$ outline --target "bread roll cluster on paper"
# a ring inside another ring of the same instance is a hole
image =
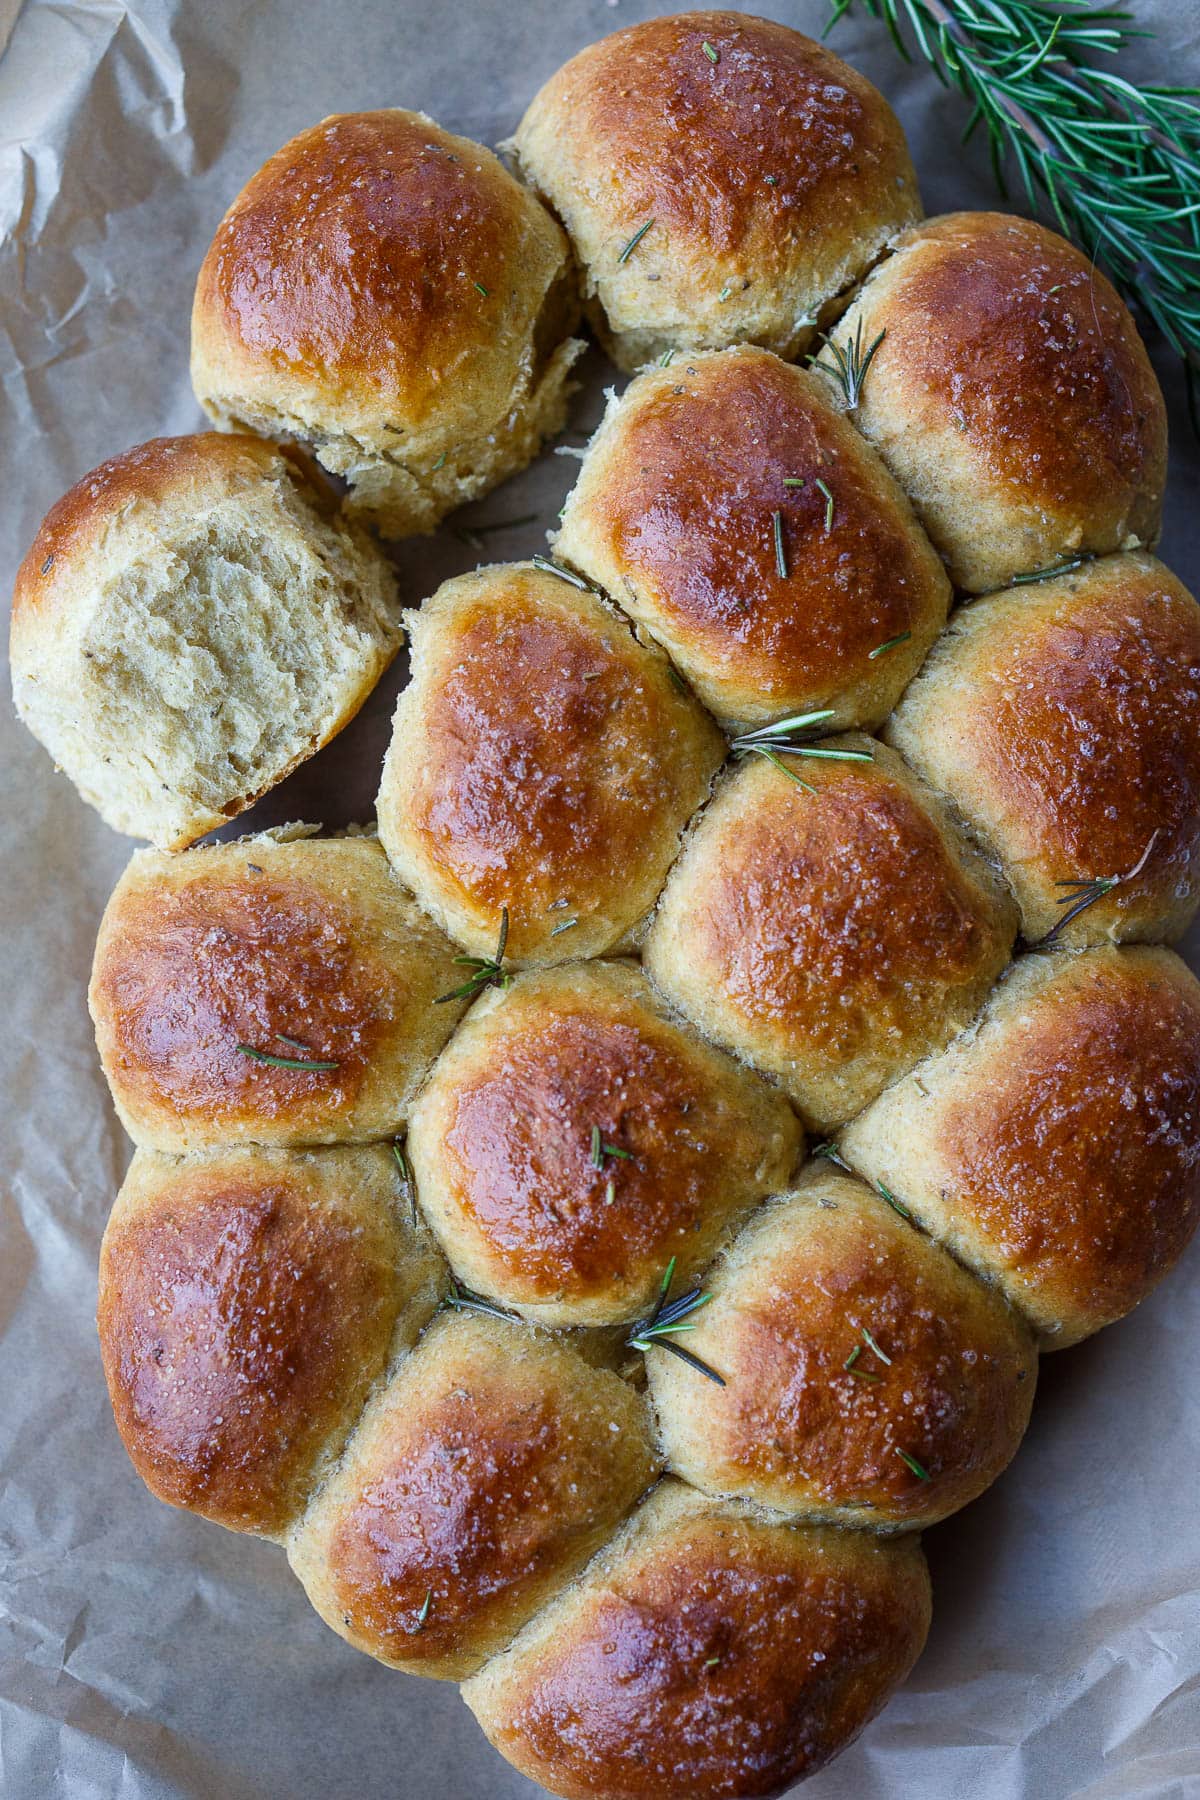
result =
[[[113,458],[84,478],[50,510],[18,572],[13,599],[11,650],[15,706],[26,724],[111,827],[178,850],[242,812],[328,741],[356,714],[401,642],[394,579],[388,563],[363,531],[329,510],[294,462],[257,438],[208,432],[189,437],[155,439]]]
[[[218,426],[304,443],[345,488],[346,509],[394,538],[431,530],[447,512],[523,467],[565,420],[566,376],[581,346],[569,337],[579,311],[570,252],[562,231],[536,199],[482,146],[443,130],[423,114],[394,109],[331,116],[292,139],[253,176],[221,221],[199,274],[192,317],[192,379],[199,400]]]
[[[584,585],[532,564],[492,565],[444,584],[418,613],[408,615],[413,676],[399,699],[377,803],[381,840],[401,877],[455,940],[479,957],[494,954],[507,916],[506,954],[517,964],[555,963],[603,953],[626,943],[653,904],[689,819],[705,797],[725,752],[722,736],[661,653],[638,640],[620,614]]]
[[[480,1000],[435,1067],[413,1110],[407,1149],[424,1210],[448,1257],[467,1285],[545,1325],[563,1327],[636,1321],[650,1312],[669,1264],[681,1289],[700,1277],[721,1242],[765,1195],[784,1186],[798,1158],[803,1132],[781,1092],[696,1036],[671,1015],[633,964],[597,962],[523,974],[507,989]]]
[[[590,446],[555,539],[555,554],[605,589],[667,652],[717,718],[732,731],[756,728],[785,716],[823,710],[825,730],[881,725],[945,623],[951,595],[945,572],[901,491],[855,429],[835,409],[828,376],[787,365],[765,351],[745,347],[677,358],[640,376],[610,408]]]
[[[704,11],[642,21],[585,48],[546,82],[522,119],[512,144],[519,172],[564,223],[583,271],[587,318],[619,366],[631,372],[673,349],[686,352],[753,342],[791,358],[808,347],[824,307],[860,278],[893,236],[922,215],[916,180],[902,130],[883,96],[839,57],[782,23],[736,12]]]

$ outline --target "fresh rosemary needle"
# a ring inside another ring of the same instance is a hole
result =
[[[577,573],[564,567],[552,559],[540,553],[535,553],[530,560],[533,566],[543,573],[551,574],[584,592],[596,592],[593,584]]]
[[[915,1476],[926,1483],[932,1479],[929,1473],[909,1452],[895,1445],[896,1453]]]
[[[832,335],[826,337],[820,351],[809,359],[811,367],[820,370],[840,387],[848,410],[854,410],[858,405],[864,383],[872,362],[886,334],[886,330],[881,330],[864,351],[862,345],[862,322],[860,318],[853,339],[848,335],[841,346]],[[832,357],[834,362],[828,363],[823,360],[826,350]]]
[[[617,258],[618,265],[624,265],[656,221],[652,217],[640,227],[626,243]]]
[[[780,510],[775,510],[772,515],[772,524],[775,559],[777,573],[780,579],[787,579],[789,572],[783,533],[783,518]]]
[[[882,1181],[876,1181],[875,1186],[878,1193],[898,1214],[908,1221],[912,1222],[912,1213],[891,1191]]]
[[[593,1167],[598,1170],[603,1168],[606,1158],[613,1157],[624,1160],[634,1160],[632,1152],[605,1141],[598,1125],[592,1125],[590,1137],[590,1159]]]
[[[910,630],[906,630],[876,647],[869,652],[868,660],[874,660],[882,656],[911,639],[912,634]]]
[[[824,518],[824,529],[827,534],[831,531],[834,519],[835,504],[833,494],[823,479],[819,478],[815,481],[816,488],[824,495],[826,502]]]
[[[1051,943],[1080,914],[1116,888],[1137,878],[1143,871],[1162,829],[1156,827],[1135,865],[1125,873],[1112,876],[1058,881],[1055,885],[1069,890],[1055,904],[1067,909],[1055,924],[1037,943],[1035,947],[1042,948]]]
[[[490,291],[485,285],[476,280],[472,284],[480,295],[484,297],[490,297]]]
[[[430,1612],[432,1600],[432,1588],[426,1591],[425,1597],[416,1619],[416,1630],[422,1629],[427,1622]]]
[[[648,1319],[636,1326],[627,1341],[627,1347],[645,1352],[656,1346],[669,1352],[718,1385],[726,1386],[724,1377],[693,1353],[671,1340],[672,1335],[695,1328],[693,1315],[712,1298],[698,1288],[692,1288],[672,1302],[667,1299],[678,1259],[671,1257],[663,1277],[656,1306]]]
[[[512,1319],[514,1315],[459,1284],[452,1274],[450,1280],[450,1291],[442,1304],[454,1310],[477,1312],[507,1321]]]
[[[239,1043],[236,1048],[239,1053],[248,1059],[257,1063],[281,1069],[305,1071],[335,1071],[340,1065],[339,1060],[329,1060],[275,1056],[251,1045]]]
[[[882,1349],[867,1327],[860,1327],[860,1335],[865,1345],[887,1366],[892,1366],[892,1360]]]
[[[836,1143],[832,1141],[823,1141],[812,1149],[811,1154],[814,1159],[826,1159],[848,1173],[852,1173],[850,1166],[843,1159]]]
[[[486,987],[507,988],[511,981],[511,974],[504,969],[503,964],[509,929],[508,908],[502,908],[497,950],[494,958],[459,956],[454,959],[457,964],[472,968],[473,974],[459,986],[434,1000],[436,1005],[463,998],[472,998]]]
[[[719,63],[720,59],[719,51],[708,41],[704,40],[702,44],[703,51],[708,60],[715,66]]]
[[[1012,578],[1010,586],[1015,587],[1034,584],[1061,576],[1081,568],[1088,559],[1081,556],[1065,559],[1049,567],[1020,574]]]
[[[410,1164],[405,1150],[397,1140],[393,1140],[391,1148],[399,1173],[401,1183],[408,1198],[411,1212],[413,1226],[419,1225],[419,1216],[416,1197],[415,1182]]]

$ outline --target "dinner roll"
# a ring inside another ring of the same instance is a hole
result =
[[[119,1115],[135,1142],[169,1152],[240,1140],[287,1145],[377,1139],[399,1131],[417,1087],[449,1035],[464,1003],[434,1004],[461,977],[452,946],[397,882],[377,841],[363,836],[321,840],[267,833],[174,856],[148,850],[136,853],[109,901],[98,935],[89,996],[101,1059]]]
[[[882,333],[854,417],[911,498],[957,587],[983,593],[1081,552],[1108,552],[1156,542],[1166,471],[1166,414],[1158,381],[1127,309],[1090,257],[1036,222],[1001,213],[955,213],[906,231],[867,282],[833,334],[839,345],[859,337],[864,350]]]
[[[164,848],[181,848],[241,812],[330,739],[354,716],[394,654],[400,640],[391,568],[363,532],[318,510],[317,497],[292,461],[256,439],[210,433],[152,440],[103,464],[68,492],[48,513],[16,576],[11,631],[14,698],[19,715],[108,824]]]
[[[929,1526],[978,1497],[1009,1463],[1028,1424],[1036,1378],[1036,1354],[1028,1330],[1006,1304],[915,1229],[886,1200],[824,1163],[809,1165],[793,1193],[759,1211],[703,1283],[712,1300],[695,1314],[696,1329],[682,1342],[726,1382],[718,1387],[660,1346],[647,1356],[647,1368],[670,1468],[701,1488],[828,1522],[888,1529]]]
[[[525,114],[512,145],[521,173],[565,223],[584,274],[588,316],[620,367],[631,371],[673,347],[691,350],[754,341],[790,358],[806,347],[822,306],[857,280],[896,232],[922,215],[916,181],[903,133],[887,102],[859,73],[817,43],[782,24],[734,12],[704,11],[642,21],[585,48],[546,83]]]
[[[833,408],[825,378],[786,365],[765,351],[744,347],[687,359],[641,375],[611,407],[588,452],[555,541],[557,555],[601,585],[666,649],[716,716],[734,729],[756,727],[791,714],[831,708],[834,727],[881,724],[945,623],[951,592],[943,568],[903,495],[872,450]]]
[[[854,1115],[883,1088],[969,1021],[1007,960],[1017,924],[1012,904],[989,867],[966,841],[944,804],[911,774],[893,751],[854,734],[828,741],[821,749],[871,755],[871,761],[750,758],[722,782],[672,871],[646,943],[645,966],[671,1001],[705,1032],[780,1081],[808,1124],[822,1131]]]
[[[840,1153],[869,1179],[883,1181],[956,1256],[1000,1287],[1040,1332],[1045,1349],[1070,1345],[1130,1311],[1176,1263],[1200,1221],[1200,984],[1172,952],[1156,948],[1103,946],[1083,953],[1038,954],[1019,959],[970,1031],[885,1093],[840,1135]]]
[[[908,1673],[924,1645],[930,1617],[929,1575],[916,1540],[781,1523],[736,1502],[720,1502],[668,1481],[652,1492],[614,1543],[498,1657],[464,1685],[463,1694],[493,1745],[524,1774],[567,1800],[727,1800],[772,1795],[823,1766],[858,1734]]]
[[[346,506],[391,537],[431,530],[449,509],[488,490],[534,458],[542,438],[564,424],[567,372],[582,346],[567,337],[579,315],[574,273],[563,231],[487,149],[442,130],[423,114],[389,109],[330,117],[292,139],[252,178],[225,215],[200,269],[192,317],[192,379],[198,399],[217,424],[307,443],[324,468],[346,483]]]
[[[504,915],[508,921],[506,951],[515,962],[552,963],[603,953],[624,939],[654,901],[689,819],[704,798],[725,750],[720,735],[660,652],[638,642],[623,619],[594,594],[528,563],[484,568],[446,583],[408,622],[412,639],[412,680],[400,695],[377,803],[380,836],[397,872],[450,935],[481,958],[495,955]]]
[[[683,1287],[709,1262],[723,1234],[762,1197],[786,1183],[798,1156],[802,1133],[782,1094],[675,1023],[634,965],[610,963],[531,972],[479,1002],[438,1062],[413,1111],[407,1147],[422,1207],[453,1265],[468,1285],[548,1326],[595,1325],[636,1318],[650,1311],[671,1258]]]
[[[1020,906],[1025,937],[1081,944],[1106,939],[1174,939],[1182,935],[1200,903],[1200,607],[1166,567],[1140,552],[1098,560],[1052,580],[1016,588],[959,611],[887,728],[887,737],[932,784],[947,792],[1001,864]]]
[[[511,1321],[471,1313],[439,1318],[369,1408],[338,1467],[312,1504],[288,1545],[291,1562],[321,1616],[350,1643],[394,1667],[438,1678],[458,1678],[481,1666],[605,1541],[655,1475],[658,1460],[643,1399],[610,1370],[590,1366],[570,1346]]]
[[[278,1537],[303,1506],[314,1483],[340,1450],[389,1354],[410,1345],[437,1305],[443,1270],[428,1234],[416,1231],[397,1205],[399,1185],[392,1155],[382,1147],[304,1152],[242,1148],[180,1160],[138,1150],[111,1214],[101,1249],[98,1321],[105,1373],[119,1433],[139,1475],[158,1498],[237,1530]]]

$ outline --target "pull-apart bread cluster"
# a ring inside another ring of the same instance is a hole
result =
[[[929,1625],[929,1584],[916,1534],[975,1498],[1010,1462],[1031,1414],[1039,1352],[1074,1343],[1134,1308],[1182,1255],[1200,1217],[1200,985],[1171,950],[1200,900],[1200,611],[1155,555],[1165,466],[1163,401],[1128,312],[1087,259],[1039,225],[988,213],[924,221],[902,133],[882,97],[831,54],[777,23],[711,11],[640,23],[581,53],[545,85],[513,138],[514,169],[408,111],[334,117],[294,140],[253,177],[221,223],[197,285],[192,370],[217,431],[143,446],[98,469],[51,512],[18,577],[12,648],[21,713],[109,822],[144,837],[103,918],[89,995],[105,1074],[137,1152],[104,1236],[98,1319],[116,1422],[143,1479],[161,1499],[280,1543],[318,1611],[347,1641],[393,1667],[453,1680],[502,1754],[567,1800],[735,1800],[776,1793],[836,1755],[909,1672]],[[562,422],[579,308],[633,381],[610,401],[545,556],[465,574],[402,615],[387,560],[363,526],[417,533],[523,464]],[[412,650],[378,794],[378,836],[290,829],[173,853],[240,811],[345,723],[394,652],[404,625]]]

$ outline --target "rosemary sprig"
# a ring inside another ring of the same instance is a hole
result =
[[[782,762],[783,755],[819,760],[869,762],[873,760],[871,752],[828,748],[812,743],[808,735],[833,716],[833,709],[823,709],[809,713],[794,715],[734,738],[729,746],[734,756],[757,755],[768,761],[808,794],[817,792]]]
[[[910,630],[906,630],[881,644],[870,651],[867,660],[875,660],[904,643],[910,641],[912,634]]]
[[[1116,888],[1137,878],[1143,871],[1162,829],[1156,828],[1134,866],[1123,874],[1102,877],[1057,881],[1055,886],[1069,890],[1055,903],[1067,909],[1055,924],[1037,943],[1038,949],[1049,945],[1080,914]]]
[[[848,1173],[852,1173],[850,1166],[843,1159],[836,1143],[832,1141],[824,1141],[812,1148],[811,1154],[814,1159],[826,1159]]]
[[[617,258],[618,265],[624,265],[656,221],[652,217],[640,227],[626,243]]]
[[[444,1306],[456,1311],[471,1311],[508,1321],[513,1320],[513,1314],[487,1300],[473,1291],[461,1286],[452,1274],[450,1280],[450,1291],[443,1301]]]
[[[461,985],[436,999],[434,1004],[441,1004],[462,998],[472,998],[486,987],[492,986],[502,989],[508,988],[512,978],[503,965],[509,929],[509,911],[505,906],[502,910],[497,949],[494,958],[482,958],[459,955],[454,959],[457,964],[471,968],[474,972]]]
[[[1083,566],[1087,558],[1081,556],[1071,557],[1043,569],[1026,572],[1013,577],[1009,585],[1015,587],[1034,584],[1055,578],[1074,571]]]
[[[540,571],[555,576],[583,592],[596,592],[594,585],[582,576],[540,553],[535,553],[530,559],[532,565]]]
[[[859,319],[853,339],[848,335],[841,346],[831,334],[825,337],[820,351],[809,359],[810,365],[825,374],[839,386],[848,409],[854,410],[858,405],[864,383],[872,362],[886,334],[886,330],[881,330],[864,351],[862,344],[862,320]],[[823,360],[826,350],[832,357],[834,362],[828,363]]]
[[[671,1257],[661,1282],[657,1303],[649,1318],[635,1327],[627,1341],[627,1347],[646,1352],[655,1345],[668,1351],[718,1385],[726,1386],[724,1377],[693,1353],[669,1339],[675,1333],[696,1329],[694,1322],[688,1323],[694,1314],[710,1300],[711,1296],[695,1286],[673,1301],[667,1300],[678,1259]]]
[[[972,102],[964,138],[981,125],[987,134],[997,185],[1006,193],[1005,166],[1014,167],[1032,209],[1042,201],[1058,227],[1104,263],[1119,288],[1150,317],[1184,362],[1195,424],[1195,379],[1200,370],[1200,110],[1196,89],[1149,83],[1140,89],[1114,69],[1097,66],[1092,57],[1114,57],[1144,33],[1133,13],[1083,0],[860,0],[867,12],[885,23],[902,58],[912,60],[899,27],[902,19],[939,79]],[[830,28],[851,11],[856,0],[831,0]]]
[[[240,1043],[236,1047],[239,1054],[254,1062],[276,1068],[311,1072],[336,1070],[340,1065],[339,1060],[331,1060],[276,1056],[251,1045]],[[290,1043],[294,1040],[281,1038],[281,1034],[275,1034],[282,1041]]]
[[[772,515],[772,528],[776,570],[780,579],[787,579],[789,570],[783,534],[783,522],[781,510],[775,510]]]

